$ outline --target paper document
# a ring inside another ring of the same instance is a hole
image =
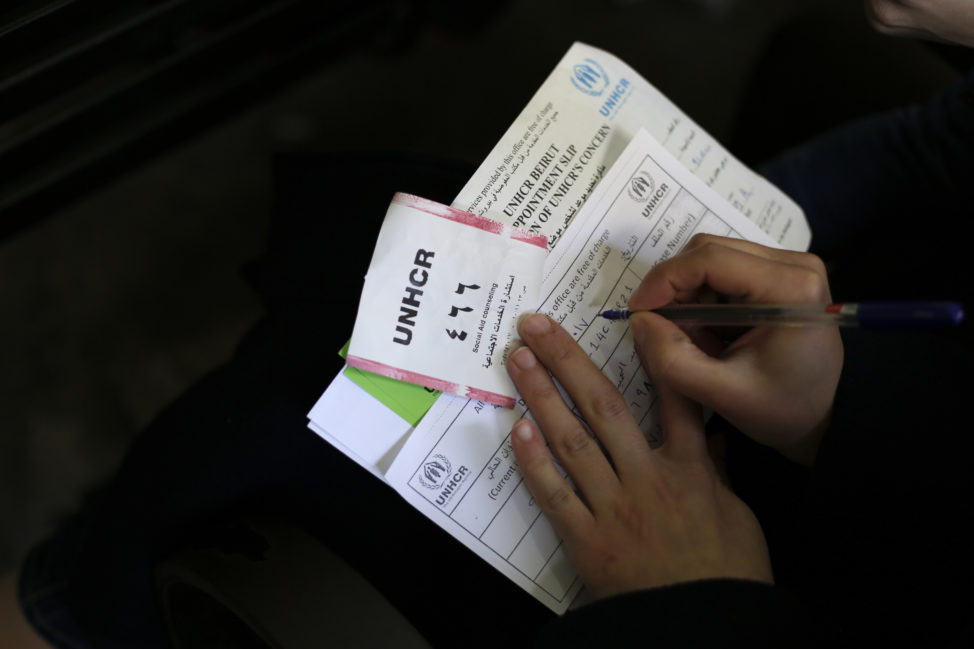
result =
[[[326,440],[373,474],[384,481],[384,474],[413,428],[411,424],[377,401],[367,392],[341,372],[337,375],[309,413],[309,427]],[[341,431],[341,435],[335,435],[330,431]]]
[[[517,315],[536,306],[547,247],[546,238],[416,196],[398,193],[393,198],[382,225],[365,282],[346,361],[351,366],[404,381],[509,407],[514,406],[516,390],[503,365],[516,337]]]
[[[547,235],[552,248],[603,174],[641,127],[647,131],[691,172],[785,248],[806,249],[812,236],[801,209],[786,195],[732,156],[727,150],[633,69],[607,52],[575,42],[454,201],[455,207]]]
[[[625,322],[612,323],[592,318],[600,308],[622,306],[643,275],[658,259],[675,254],[694,233],[707,231],[795,249],[807,249],[811,234],[801,209],[783,193],[730,155],[722,146],[630,67],[604,51],[579,43],[574,44],[453,202],[456,208],[547,236],[552,251],[546,261],[541,308],[564,325],[622,390],[647,434],[653,434],[653,391],[635,355]],[[310,415],[311,427],[337,446],[355,447],[363,436],[373,436],[372,453],[380,447],[396,458],[388,472],[375,466],[410,502],[555,611],[564,611],[580,586],[556,536],[533,504],[511,460],[508,433],[524,406],[511,411],[459,397],[441,396],[398,451],[399,437],[378,428],[381,412],[390,412],[374,398],[368,407],[358,400],[354,417],[336,413],[350,389],[361,391],[353,382],[336,379]],[[635,146],[613,167],[611,177],[599,183],[629,143]],[[641,127],[650,135],[634,139]]]
[[[656,394],[645,370],[640,366],[627,321],[609,321],[595,316],[604,309],[623,308],[639,282],[654,265],[678,253],[694,234],[704,232],[745,239],[772,246],[775,242],[692,174],[645,132],[641,130],[580,213],[566,235],[546,260],[540,310],[561,323],[623,394],[651,444],[657,435]],[[527,490],[511,452],[509,430],[526,411],[522,401],[513,411],[494,407],[482,401],[442,395],[410,436],[385,475],[388,482],[418,509],[553,610],[563,613],[581,585],[561,543]]]
[[[378,374],[346,366],[343,374],[389,408],[413,427],[418,423],[439,396],[440,391],[422,386],[394,379]]]

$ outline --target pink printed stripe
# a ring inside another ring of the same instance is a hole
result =
[[[394,379],[416,384],[459,395],[464,386],[418,373],[405,370],[353,355],[347,355],[346,360],[347,364],[359,369],[383,375]]]
[[[501,234],[504,229],[504,225],[496,221],[451,207],[420,197],[400,192],[395,194],[392,202],[419,210],[446,219],[496,234]]]
[[[410,194],[399,192],[394,195],[392,202],[398,204],[425,212],[429,214],[499,235],[504,234],[505,227],[502,223]],[[510,228],[510,238],[547,249],[547,238],[543,235],[518,228]]]
[[[512,228],[511,238],[541,247],[543,249],[547,249],[548,241],[547,236],[532,232],[519,228]]]
[[[465,395],[469,398],[483,401],[504,407],[509,409],[513,409],[515,404],[515,399],[510,397],[484,390],[468,387]]]
[[[465,396],[509,408],[514,408],[515,400],[511,397],[450,382],[441,380],[418,373],[394,367],[378,362],[349,354],[346,358],[347,364],[358,369],[371,372],[399,380],[424,386],[453,394]]]

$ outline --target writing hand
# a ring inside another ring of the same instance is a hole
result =
[[[515,423],[511,437],[515,456],[531,494],[565,543],[566,549],[585,584],[595,597],[705,578],[730,577],[772,582],[770,563],[762,531],[751,511],[720,481],[706,447],[700,407],[664,384],[658,384],[666,442],[656,450],[650,448],[620,393],[583,352],[569,334],[545,315],[533,315],[522,322],[518,330],[526,346],[512,352],[507,363],[510,375],[539,426],[524,418]],[[548,370],[557,378],[596,435],[592,436],[560,396]],[[578,488],[578,493],[558,470],[552,454]]]
[[[767,326],[753,328],[726,344],[708,330],[682,331],[677,325],[651,313],[639,313],[629,320],[640,356],[653,375],[688,397],[713,409],[745,434],[796,461],[811,465],[830,415],[843,359],[841,339],[835,327],[819,326],[795,327]],[[748,303],[829,303],[831,298],[823,262],[813,255],[774,249],[744,241],[708,235],[696,235],[681,254],[654,267],[630,298],[629,307],[635,310],[653,309],[672,303],[689,303],[713,298],[715,293],[731,300]]]

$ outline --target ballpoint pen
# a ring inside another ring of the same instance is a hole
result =
[[[963,321],[963,305],[956,302],[862,302],[858,303],[812,304],[690,304],[664,307],[650,311],[682,324],[697,326],[752,326],[759,325],[804,326],[816,325],[871,328],[916,327],[939,327],[956,326]],[[609,320],[626,319],[639,311],[623,310],[605,310],[598,315]]]

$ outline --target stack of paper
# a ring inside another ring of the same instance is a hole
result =
[[[694,233],[707,232],[793,249],[807,249],[811,234],[800,208],[776,188],[742,164],[637,73],[608,53],[576,42],[454,201],[456,208],[549,237],[539,308],[568,330],[625,395],[648,437],[655,435],[654,390],[638,360],[627,324],[594,318],[603,309],[622,307],[651,266],[678,253]],[[382,402],[411,401],[413,417],[425,409],[423,388],[388,389],[339,374],[309,413],[309,427],[400,493],[423,513],[557,613],[566,610],[582,587],[562,545],[530,496],[513,459],[508,431],[519,416],[531,416],[520,401],[513,410],[453,395],[439,395],[415,427]]]

